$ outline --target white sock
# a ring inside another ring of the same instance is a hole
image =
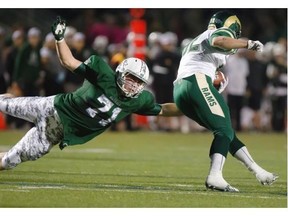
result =
[[[234,154],[235,159],[236,158],[243,163],[244,163],[244,165],[248,168],[254,163],[255,163],[252,157],[249,153],[247,148],[245,146],[241,148]]]
[[[248,150],[245,146],[241,148],[234,154],[234,157],[238,159],[240,161],[251,171],[256,174],[257,173],[264,171],[264,169],[259,166],[253,159],[251,155],[249,154]]]
[[[253,174],[257,175],[255,174],[260,174],[266,172],[264,173],[268,172],[265,170],[257,164],[254,162],[249,168],[248,166],[249,172],[250,170]]]
[[[211,156],[211,163],[210,168],[209,175],[218,175],[222,176],[222,171],[226,158],[222,155],[220,153],[216,153],[212,155]]]

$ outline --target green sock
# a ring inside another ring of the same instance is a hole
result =
[[[234,135],[234,137],[231,143],[229,148],[229,152],[234,156],[234,155],[237,151],[243,147],[245,147],[245,145],[238,139],[236,135]]]
[[[226,136],[224,136],[216,135],[213,141],[211,146],[209,155],[211,156],[212,155],[216,153],[219,153],[225,157],[227,157],[227,156],[229,149],[231,140]]]

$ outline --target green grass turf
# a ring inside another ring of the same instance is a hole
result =
[[[229,208],[271,208],[287,208],[287,153],[286,134],[264,133],[239,133],[238,137],[246,144],[251,154],[259,165],[270,171],[277,173],[280,177],[276,183],[270,186],[262,186],[250,172],[241,164],[229,155],[224,168],[224,177],[232,185],[239,189],[241,193],[226,193],[214,191],[207,191],[204,185],[210,162],[208,156],[212,135],[207,132],[186,134],[174,133],[139,132],[128,133],[120,132],[107,132],[86,144],[65,148],[62,152],[58,147],[54,147],[50,153],[37,161],[23,163],[14,169],[0,173],[0,207],[92,207],[96,208],[105,207],[162,207],[216,208],[220,207]],[[24,132],[2,131],[0,135],[0,151],[7,150],[18,140],[23,136]]]

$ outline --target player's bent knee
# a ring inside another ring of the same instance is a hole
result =
[[[213,134],[215,134],[215,136],[226,137],[231,143],[234,138],[235,134],[235,133],[233,129],[231,128],[222,128],[222,129],[217,131]]]

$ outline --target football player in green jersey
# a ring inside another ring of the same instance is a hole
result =
[[[205,184],[207,188],[231,192],[238,192],[239,190],[226,182],[222,175],[222,171],[226,157],[229,152],[249,169],[263,185],[271,185],[278,177],[278,176],[263,169],[252,158],[244,144],[238,139],[232,127],[230,118],[229,109],[223,98],[220,94],[228,84],[228,80],[224,80],[218,90],[212,85],[215,78],[215,73],[226,63],[226,59],[240,48],[244,48],[261,52],[263,47],[262,43],[258,41],[246,40],[239,39],[241,32],[241,23],[236,15],[228,11],[220,11],[212,16],[208,25],[208,29],[191,41],[183,50],[177,77],[174,83],[174,100],[177,106],[184,114],[212,132],[214,135],[209,154],[211,161],[210,169]]]
[[[93,55],[84,62],[82,62],[74,58],[64,38],[66,24],[59,16],[56,21],[52,26],[52,32],[55,37],[58,56],[62,65],[74,73],[85,78],[84,85],[74,92],[45,97],[11,97],[11,95],[0,95],[0,111],[13,116],[27,120],[35,124],[17,144],[8,151],[0,154],[0,170],[15,168],[20,163],[31,160],[35,160],[43,156],[49,152],[53,146],[59,144],[61,149],[67,146],[86,143],[88,141],[104,132],[113,123],[119,122],[123,118],[132,113],[143,115],[150,115],[173,116],[182,115],[174,103],[159,104],[155,103],[153,95],[148,91],[144,89],[148,81],[149,75],[149,70],[145,62],[137,58],[127,58],[117,67],[116,72],[112,70],[106,62],[97,56]]]

